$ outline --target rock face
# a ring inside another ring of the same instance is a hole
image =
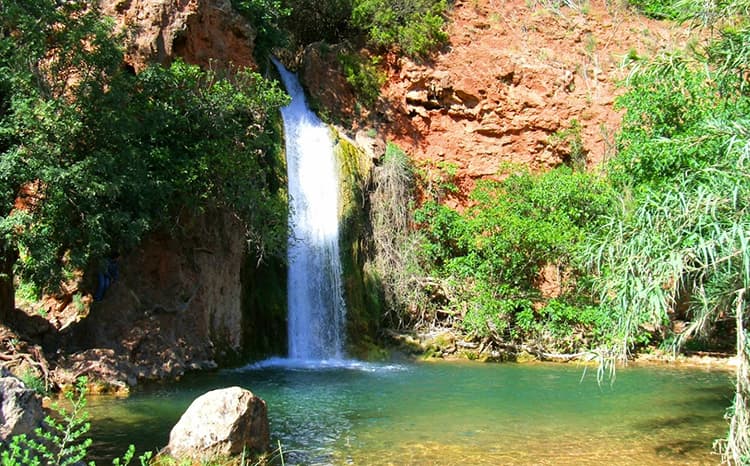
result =
[[[18,434],[29,433],[39,426],[44,416],[41,400],[34,390],[29,389],[18,379],[12,376],[0,367],[0,442]]]
[[[211,64],[224,68],[231,63],[238,66],[254,66],[253,53],[256,33],[246,20],[233,9],[230,0],[99,0],[104,13],[115,18],[118,27],[126,31],[126,61],[138,72],[152,62],[168,64],[176,57],[183,57],[187,62],[203,66]]]
[[[300,79],[311,98],[311,106],[316,107],[323,106],[317,110],[319,114],[322,109],[332,117],[339,120],[351,115],[355,112],[356,99],[353,88],[346,80],[343,74],[343,69],[339,60],[339,55],[350,52],[346,46],[340,45],[329,45],[321,42],[317,42],[307,46],[304,50],[299,69]]]
[[[559,144],[553,136],[578,125],[588,167],[602,161],[614,143],[613,136],[619,127],[620,115],[612,106],[618,91],[617,82],[626,77],[628,69],[620,65],[629,54],[645,55],[654,53],[666,43],[685,39],[665,24],[643,18],[608,2],[595,0],[586,3],[587,8],[545,7],[540,3],[522,1],[458,0],[454,4],[450,20],[450,47],[429,63],[419,63],[405,59],[390,59],[389,80],[383,90],[386,133],[419,161],[429,166],[450,163],[457,168],[459,182],[496,176],[505,162],[524,164],[534,170],[542,170],[565,163],[571,155],[565,144]]]
[[[455,0],[449,14],[449,46],[428,60],[416,61],[389,55],[385,61],[388,80],[381,90],[381,100],[375,108],[359,113],[349,101],[350,90],[343,93],[343,102],[320,87],[319,82],[342,84],[342,78],[332,78],[332,72],[341,73],[339,64],[314,49],[305,53],[302,76],[311,95],[333,114],[355,109],[341,121],[353,120],[373,125],[378,133],[397,143],[427,172],[451,165],[455,167],[458,198],[465,196],[479,178],[500,178],[503,167],[510,163],[522,164],[536,171],[548,169],[575,159],[591,167],[602,161],[613,147],[621,116],[613,107],[618,82],[626,77],[629,69],[621,65],[629,56],[652,55],[667,44],[683,42],[688,38],[684,30],[673,29],[667,24],[641,17],[621,6],[600,0],[590,0],[584,7],[572,8],[542,2],[478,0]],[[582,145],[578,154],[571,154],[571,146],[560,139],[574,138],[579,134]]]
[[[125,384],[133,385],[140,380],[175,379],[188,371],[215,368],[217,363],[233,359],[243,348],[243,317],[241,271],[246,251],[244,227],[230,214],[214,210],[190,221],[184,220],[175,234],[151,235],[138,248],[124,255],[119,262],[119,277],[106,292],[102,301],[92,303],[86,317],[64,331],[59,337],[65,356],[61,357],[55,370],[55,378],[61,383],[71,383],[79,374],[111,382],[115,389]],[[89,280],[88,288],[96,288],[96,276]]]
[[[265,401],[246,390],[236,386],[224,389],[215,390],[202,395],[193,402],[172,430],[166,451],[175,458],[190,458],[196,460],[207,460],[219,455],[238,455],[244,450],[260,453],[267,451],[269,444],[269,428]]]

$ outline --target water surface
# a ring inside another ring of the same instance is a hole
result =
[[[132,442],[142,449],[155,449],[167,444],[169,430],[194,398],[211,389],[235,385],[247,388],[268,401],[273,443],[279,440],[287,454],[287,464],[556,464],[655,464],[718,464],[718,457],[711,453],[712,441],[725,433],[724,411],[731,401],[731,381],[728,373],[697,370],[654,368],[627,368],[619,370],[614,384],[599,385],[592,371],[582,379],[583,368],[573,365],[538,365],[455,363],[442,362],[395,365],[354,363],[312,368],[301,364],[282,367],[272,364],[190,377],[177,384],[142,389],[123,401],[98,397],[90,403],[97,454],[110,459]]]

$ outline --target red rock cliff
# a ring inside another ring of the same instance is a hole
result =
[[[628,53],[651,54],[671,39],[669,30],[663,24],[640,17],[608,2],[594,0],[577,10],[565,7],[557,9],[540,7],[535,2],[519,1],[474,0],[455,2],[450,29],[451,46],[430,64],[416,64],[408,60],[400,60],[391,66],[389,80],[383,92],[390,105],[386,112],[388,134],[420,160],[433,162],[442,161],[456,164],[461,175],[471,178],[493,176],[503,162],[518,162],[538,170],[561,164],[567,155],[565,148],[557,147],[550,138],[554,132],[570,127],[573,119],[580,123],[583,144],[589,166],[602,161],[611,145],[621,117],[613,108],[613,100],[618,90],[615,84],[628,73],[621,65]]]
[[[254,66],[253,56],[255,32],[248,22],[233,9],[230,0],[101,0],[101,6],[105,14],[114,17],[119,28],[126,32],[126,60],[137,72],[152,62],[168,63],[176,57],[181,57],[189,63],[205,66],[212,64],[223,68],[231,63],[238,66]]]
[[[427,62],[421,63],[402,58],[388,58],[386,71],[389,77],[381,92],[382,99],[372,120],[380,132],[409,153],[419,165],[434,166],[449,163],[457,167],[457,179],[465,195],[477,178],[494,177],[505,162],[519,163],[540,170],[560,165],[571,155],[568,147],[552,135],[570,128],[577,122],[587,166],[592,167],[603,160],[612,148],[621,116],[612,106],[619,89],[617,83],[627,76],[628,68],[621,65],[628,56],[652,55],[667,44],[686,39],[667,24],[645,18],[621,6],[601,0],[582,1],[577,8],[545,6],[545,2],[531,2],[524,0],[456,0],[450,14],[450,45]],[[319,78],[329,61],[315,59],[320,53],[314,50],[306,52],[303,73],[308,89],[321,104],[335,113],[355,106],[337,101],[320,83],[342,82],[329,75]]]

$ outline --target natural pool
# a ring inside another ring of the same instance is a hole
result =
[[[619,369],[614,384],[598,385],[592,369],[585,376],[582,366],[543,364],[436,363],[380,364],[355,363],[327,368],[254,367],[194,376],[176,384],[151,387],[136,392],[127,399],[92,398],[89,403],[96,454],[107,460],[121,453],[130,442],[142,449],[157,449],[167,443],[169,431],[193,399],[211,389],[237,385],[247,388],[268,401],[273,443],[280,439],[289,464],[462,464],[598,464],[659,465],[718,464],[718,457],[710,453],[713,440],[725,434],[724,410],[729,406],[732,392],[730,373],[699,370],[636,367]]]

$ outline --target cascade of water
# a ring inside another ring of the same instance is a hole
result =
[[[288,251],[288,324],[289,358],[300,360],[329,360],[343,358],[345,305],[342,295],[342,272],[339,250],[339,175],[329,129],[308,107],[303,90],[296,76],[284,68],[277,60],[272,59],[292,100],[290,104],[281,110],[284,123],[290,209]]]

